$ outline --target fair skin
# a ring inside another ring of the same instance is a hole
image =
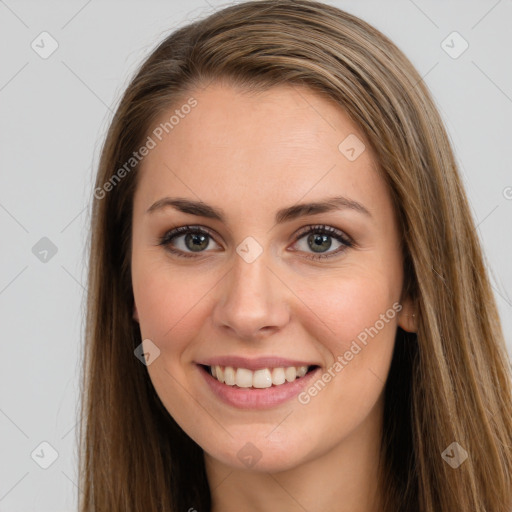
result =
[[[388,374],[397,326],[410,331],[415,330],[412,305],[401,297],[403,274],[398,229],[389,192],[377,169],[370,145],[352,162],[337,147],[350,133],[365,141],[361,132],[338,106],[303,87],[279,86],[257,94],[244,92],[229,85],[217,83],[187,95],[197,99],[198,105],[144,158],[134,199],[132,250],[132,279],[135,302],[134,318],[140,325],[142,339],[151,339],[161,353],[146,369],[165,408],[190,437],[203,447],[214,512],[248,511],[375,512],[382,491],[377,484],[377,467],[382,427],[384,384]],[[242,409],[223,402],[210,389],[196,362],[216,356],[235,355],[248,358],[271,355],[318,364],[320,378],[366,329],[372,326],[397,303],[403,306],[363,347],[307,404],[295,397],[269,409]],[[293,205],[320,201],[338,195],[362,204],[368,213],[346,207],[276,223],[275,212]],[[146,213],[151,204],[166,196],[200,201],[223,211],[223,221],[180,211],[171,206]],[[192,257],[179,257],[158,243],[172,228],[188,225],[199,226],[209,231],[198,252],[181,232],[169,245]],[[356,245],[337,252],[344,245],[330,234],[317,251],[307,243],[323,232],[296,236],[299,229],[312,225],[330,226],[350,237]],[[263,252],[249,263],[235,250],[248,236],[256,240]],[[260,458],[251,467],[237,454],[249,441]],[[320,254],[333,255],[319,260],[309,259]],[[176,105],[160,118],[167,121]]]

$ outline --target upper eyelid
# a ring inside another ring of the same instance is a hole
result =
[[[214,230],[205,226],[197,224],[193,224],[189,225],[184,225],[166,230],[163,236],[164,237],[171,233],[175,236],[179,236],[183,234],[187,234],[187,230],[194,231],[194,230],[199,231],[215,237],[216,233]],[[338,234],[343,235],[348,238],[351,238],[346,232],[328,224],[309,224],[296,230],[293,236],[298,236],[314,230],[326,230],[330,231],[334,234]]]
[[[297,238],[316,230],[321,231],[326,231],[326,234],[333,237],[338,237],[355,244],[355,240],[343,230],[334,227],[327,224],[311,224],[303,227],[296,231],[294,236]]]
[[[204,226],[200,225],[187,225],[183,226],[180,226],[167,230],[164,235],[158,238],[158,245],[164,245],[170,244],[171,240],[184,236],[188,234],[192,231],[199,232],[199,234],[205,234],[214,240],[217,245],[221,245],[216,241],[216,236],[214,232],[208,228]]]
[[[352,237],[344,231],[327,224],[320,224],[309,224],[298,229],[293,236],[296,242],[301,239],[306,235],[316,230],[320,231],[324,230],[328,236],[330,236],[336,239],[341,239],[341,242],[348,246],[349,245],[355,246],[356,244]],[[168,242],[179,237],[190,233],[190,231],[195,231],[210,236],[218,246],[219,244],[216,240],[216,233],[206,226],[194,224],[195,225],[186,225],[180,226],[167,230],[165,234],[160,239],[160,244],[165,246],[167,237],[168,238]],[[171,237],[168,235],[172,233]]]

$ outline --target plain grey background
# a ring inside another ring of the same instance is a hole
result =
[[[172,30],[228,4],[211,0],[163,1],[110,1],[88,0],[55,2],[0,0],[0,38],[3,50],[0,71],[1,133],[0,224],[2,232],[0,299],[3,362],[1,367],[0,424],[1,431],[0,512],[76,511],[77,487],[75,438],[87,254],[86,243],[94,174],[106,129],[125,86],[144,57]],[[512,269],[510,264],[512,204],[512,133],[511,0],[437,0],[355,1],[326,1],[359,16],[389,36],[409,57],[432,92],[448,129],[483,243],[509,349],[512,354]]]

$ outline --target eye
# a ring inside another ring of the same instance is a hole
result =
[[[300,231],[296,238],[295,245],[304,239],[305,244],[300,250],[303,252],[309,252],[308,249],[313,251],[316,254],[305,257],[309,259],[321,259],[331,257],[346,251],[349,248],[355,245],[352,239],[338,229],[329,226],[321,225],[307,226]],[[209,248],[210,242],[213,238],[209,231],[198,226],[181,226],[166,233],[160,240],[158,245],[162,245],[170,252],[180,257],[195,257],[194,253],[198,254]],[[332,246],[332,239],[335,239],[339,245],[338,249],[331,252],[327,252]]]
[[[202,252],[209,247],[212,236],[206,229],[196,226],[181,226],[166,233],[159,241],[159,245],[165,246],[168,251],[181,257],[194,257],[194,253],[198,253]]]
[[[308,253],[308,249],[312,250],[315,254],[311,256],[305,256],[309,259],[322,259],[332,257],[344,252],[349,248],[353,247],[355,244],[351,238],[341,231],[330,226],[320,225],[308,226],[302,229],[297,236],[296,242],[304,242],[302,250]],[[333,237],[340,245],[338,249],[331,252],[326,252],[331,248]]]

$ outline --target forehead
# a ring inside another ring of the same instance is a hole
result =
[[[189,197],[223,205],[230,204],[264,209],[272,203],[287,204],[328,195],[343,194],[365,203],[372,209],[389,200],[384,183],[377,170],[377,163],[370,147],[359,128],[338,105],[305,87],[286,85],[273,87],[264,91],[251,92],[223,84],[213,84],[205,89],[192,91],[157,119],[154,127],[168,125],[160,141],[153,136],[156,145],[142,161],[136,201],[147,206],[167,193]],[[198,103],[193,109],[180,109],[191,97]],[[179,114],[170,125],[169,120],[174,113]]]

